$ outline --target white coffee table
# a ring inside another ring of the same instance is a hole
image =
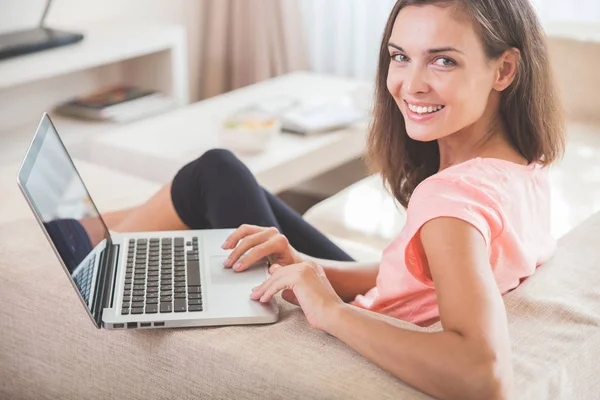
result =
[[[259,83],[219,96],[205,100],[166,114],[111,130],[88,141],[83,141],[69,147],[75,157],[160,183],[166,183],[185,164],[212,148],[222,147],[219,141],[218,130],[222,120],[236,110],[246,107],[258,101],[284,95],[305,98],[317,95],[332,98],[359,90],[369,93],[369,83],[307,73],[295,73]],[[289,133],[283,133],[270,142],[264,152],[254,155],[236,154],[242,159],[264,187],[273,192],[280,192],[312,178],[359,157],[364,153],[367,123],[363,122],[346,129],[307,137]],[[60,132],[60,120],[56,124]]]

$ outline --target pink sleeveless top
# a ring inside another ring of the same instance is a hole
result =
[[[534,273],[536,267],[548,260],[554,252],[556,242],[550,231],[550,189],[547,169],[536,163],[526,166],[499,159],[489,158],[476,158],[447,168],[423,181],[414,191],[408,204],[406,224],[400,233],[384,251],[377,280],[377,285],[364,295],[358,295],[351,304],[423,326],[431,325],[440,319],[434,284],[423,272],[423,264],[413,240],[425,222],[438,217],[454,217],[468,222],[481,232],[487,245],[490,262],[499,290],[504,294],[517,287],[521,281]]]

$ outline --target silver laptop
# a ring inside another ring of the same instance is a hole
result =
[[[17,182],[94,324],[109,329],[158,328],[271,323],[277,321],[279,312],[275,300],[264,304],[250,299],[251,288],[258,285],[268,278],[268,260],[262,260],[240,274],[222,266],[230,251],[221,250],[221,246],[232,230],[203,230],[127,233],[109,232],[49,117],[45,113],[18,173]]]

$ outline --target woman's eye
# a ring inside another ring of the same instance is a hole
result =
[[[392,55],[392,60],[398,62],[406,62],[408,59],[405,55],[401,54],[396,54]]]
[[[435,65],[448,68],[448,67],[452,67],[456,66],[456,64],[452,59],[445,57],[438,57],[434,62]]]

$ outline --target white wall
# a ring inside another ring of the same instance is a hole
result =
[[[109,21],[133,21],[149,23],[170,24],[177,24],[185,26],[187,31],[190,86],[190,97],[192,101],[198,100],[200,85],[201,37],[202,28],[201,24],[204,1],[200,0],[54,0],[53,4],[47,19],[47,25],[55,27]],[[36,25],[43,11],[45,0],[0,0],[0,32],[4,32]]]

